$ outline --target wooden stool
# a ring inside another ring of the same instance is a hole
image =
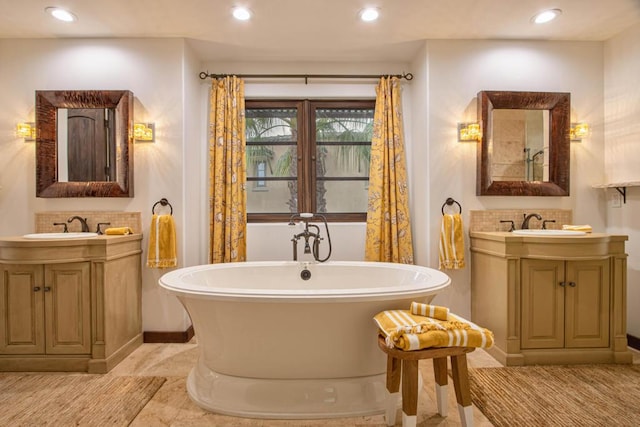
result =
[[[444,347],[410,351],[387,347],[383,335],[378,336],[378,345],[387,355],[386,387],[390,394],[386,414],[387,425],[391,426],[395,424],[397,397],[400,385],[402,381],[402,406],[403,416],[402,423],[403,427],[415,427],[417,418],[418,378],[418,361],[424,359],[433,359],[434,374],[436,385],[436,390],[438,413],[443,417],[447,416],[447,356],[451,356],[452,373],[461,422],[462,426],[473,426],[473,418],[466,358],[466,354],[476,349],[472,347]]]

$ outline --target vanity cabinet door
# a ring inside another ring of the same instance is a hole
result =
[[[17,264],[0,265],[0,354],[89,354],[91,349],[90,312],[90,262],[85,262],[43,265]]]
[[[45,349],[44,314],[43,307],[44,296],[43,283],[43,265],[15,264],[0,264],[0,354],[43,354]]]
[[[45,284],[46,290],[44,294],[45,314],[46,354],[89,354],[91,350],[90,293],[90,262],[79,262],[77,263],[53,264],[45,265]]]
[[[609,346],[610,280],[609,259],[567,262],[566,279],[567,284],[565,288],[566,306],[565,318],[566,326],[565,347],[572,348],[596,348]]]
[[[521,276],[522,293],[521,349],[576,348],[597,348],[609,346],[609,294],[610,290],[609,267],[609,260],[560,261],[529,259],[522,259],[521,264],[522,271]]]
[[[564,308],[565,304],[565,290],[561,284],[564,280],[565,272],[565,262],[533,259],[521,259],[521,287],[522,291],[521,300],[521,348],[526,349],[564,348],[565,334]]]

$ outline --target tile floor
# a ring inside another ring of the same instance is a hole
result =
[[[387,426],[383,415],[321,420],[262,420],[238,418],[220,415],[203,410],[191,401],[187,394],[185,386],[187,376],[198,356],[198,349],[195,341],[184,344],[144,344],[111,371],[108,375],[126,375],[163,376],[168,379],[153,398],[138,415],[131,425],[135,427],[160,426],[222,426],[227,427],[246,426],[269,427],[312,427],[317,426],[352,427]],[[418,409],[418,426],[460,426],[453,386],[449,387],[449,417],[443,418],[437,414],[431,361],[420,361],[420,368],[423,379],[423,388],[420,394]],[[468,355],[468,367],[497,367],[502,366],[485,352],[479,349]],[[484,427],[493,425],[474,406],[474,422],[477,427]],[[640,352],[634,352],[634,363],[640,363]],[[401,413],[398,412],[396,425],[401,425]]]
[[[269,427],[322,427],[326,426],[341,427],[385,427],[386,423],[383,415],[361,417],[318,420],[260,420],[219,415],[203,410],[190,400],[185,387],[186,379],[198,356],[198,348],[194,338],[193,342],[182,344],[144,344],[106,375],[146,375],[167,377],[167,380],[153,398],[138,415],[130,426],[134,427],[163,426],[218,426],[229,427],[246,426]],[[423,387],[418,405],[418,426],[460,426],[460,420],[458,416],[453,382],[449,388],[449,416],[444,418],[437,415],[432,366],[430,360],[420,361],[420,370],[423,380]],[[479,349],[467,355],[468,367],[497,367],[502,366],[483,350]],[[473,407],[474,421],[476,427],[486,427],[492,425],[479,410]],[[640,352],[633,351],[634,363],[640,363]],[[396,425],[401,425],[402,416],[398,411]]]
[[[239,418],[215,414],[202,409],[191,401],[186,391],[186,378],[198,358],[198,348],[194,338],[191,343],[179,344],[143,344],[110,372],[105,375],[126,376],[136,375],[143,376],[162,376],[168,379],[129,426],[136,427],[153,427],[157,426],[186,427],[198,426],[233,427],[249,426],[262,427],[372,427],[385,427],[386,423],[383,415],[334,419],[310,420],[266,420]],[[420,361],[420,369],[423,380],[423,384],[418,403],[418,427],[433,426],[460,426],[454,389],[450,380],[449,395],[449,417],[443,418],[437,414],[432,366],[430,361]],[[467,355],[469,367],[500,367],[501,365],[480,348]],[[473,411],[475,427],[493,426],[481,412],[474,407]],[[633,350],[633,364],[640,364],[640,352]],[[398,410],[396,426],[401,426],[401,414]],[[96,419],[96,425],[101,425]]]
[[[194,365],[198,355],[197,343],[185,344],[144,344],[111,371],[108,375],[147,375],[167,377],[167,381],[139,414],[131,425],[132,427],[153,426],[216,426],[233,427],[237,426],[282,427],[300,426],[304,427],[327,426],[342,427],[369,426],[384,427],[386,423],[383,415],[334,419],[308,420],[264,420],[237,418],[215,414],[202,409],[190,400],[186,391],[186,377]],[[421,361],[420,365],[423,378],[423,389],[420,395],[418,419],[418,426],[460,426],[453,386],[449,387],[449,417],[443,418],[437,414],[431,361]],[[493,358],[483,351],[476,351],[468,355],[468,366],[501,366]],[[479,410],[474,410],[475,426],[491,426]],[[401,425],[401,413],[397,412],[397,425]]]

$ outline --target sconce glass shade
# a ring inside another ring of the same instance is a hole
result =
[[[570,130],[570,141],[582,141],[582,139],[588,136],[590,129],[588,123],[571,123]]]
[[[458,142],[476,142],[480,140],[482,135],[479,123],[458,123]]]
[[[17,124],[16,129],[16,135],[20,138],[24,138],[25,142],[28,141],[34,141],[36,137],[36,130],[35,123],[31,122],[21,123]]]
[[[155,127],[154,123],[134,123],[134,139],[139,142],[155,142]]]

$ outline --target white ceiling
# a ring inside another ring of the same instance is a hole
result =
[[[181,37],[189,39],[202,60],[235,61],[405,61],[412,58],[422,39],[510,39],[603,41],[640,21],[640,0],[102,0],[0,0],[0,38],[64,38]],[[46,6],[64,6],[77,15],[80,20],[71,24],[56,21],[44,12]],[[560,8],[564,13],[552,23],[535,25],[529,21],[535,13],[546,8]],[[238,22],[230,16],[232,6],[241,4],[249,7],[254,15],[250,22]],[[362,23],[357,14],[364,6],[377,6],[381,13],[380,19],[372,23]]]

